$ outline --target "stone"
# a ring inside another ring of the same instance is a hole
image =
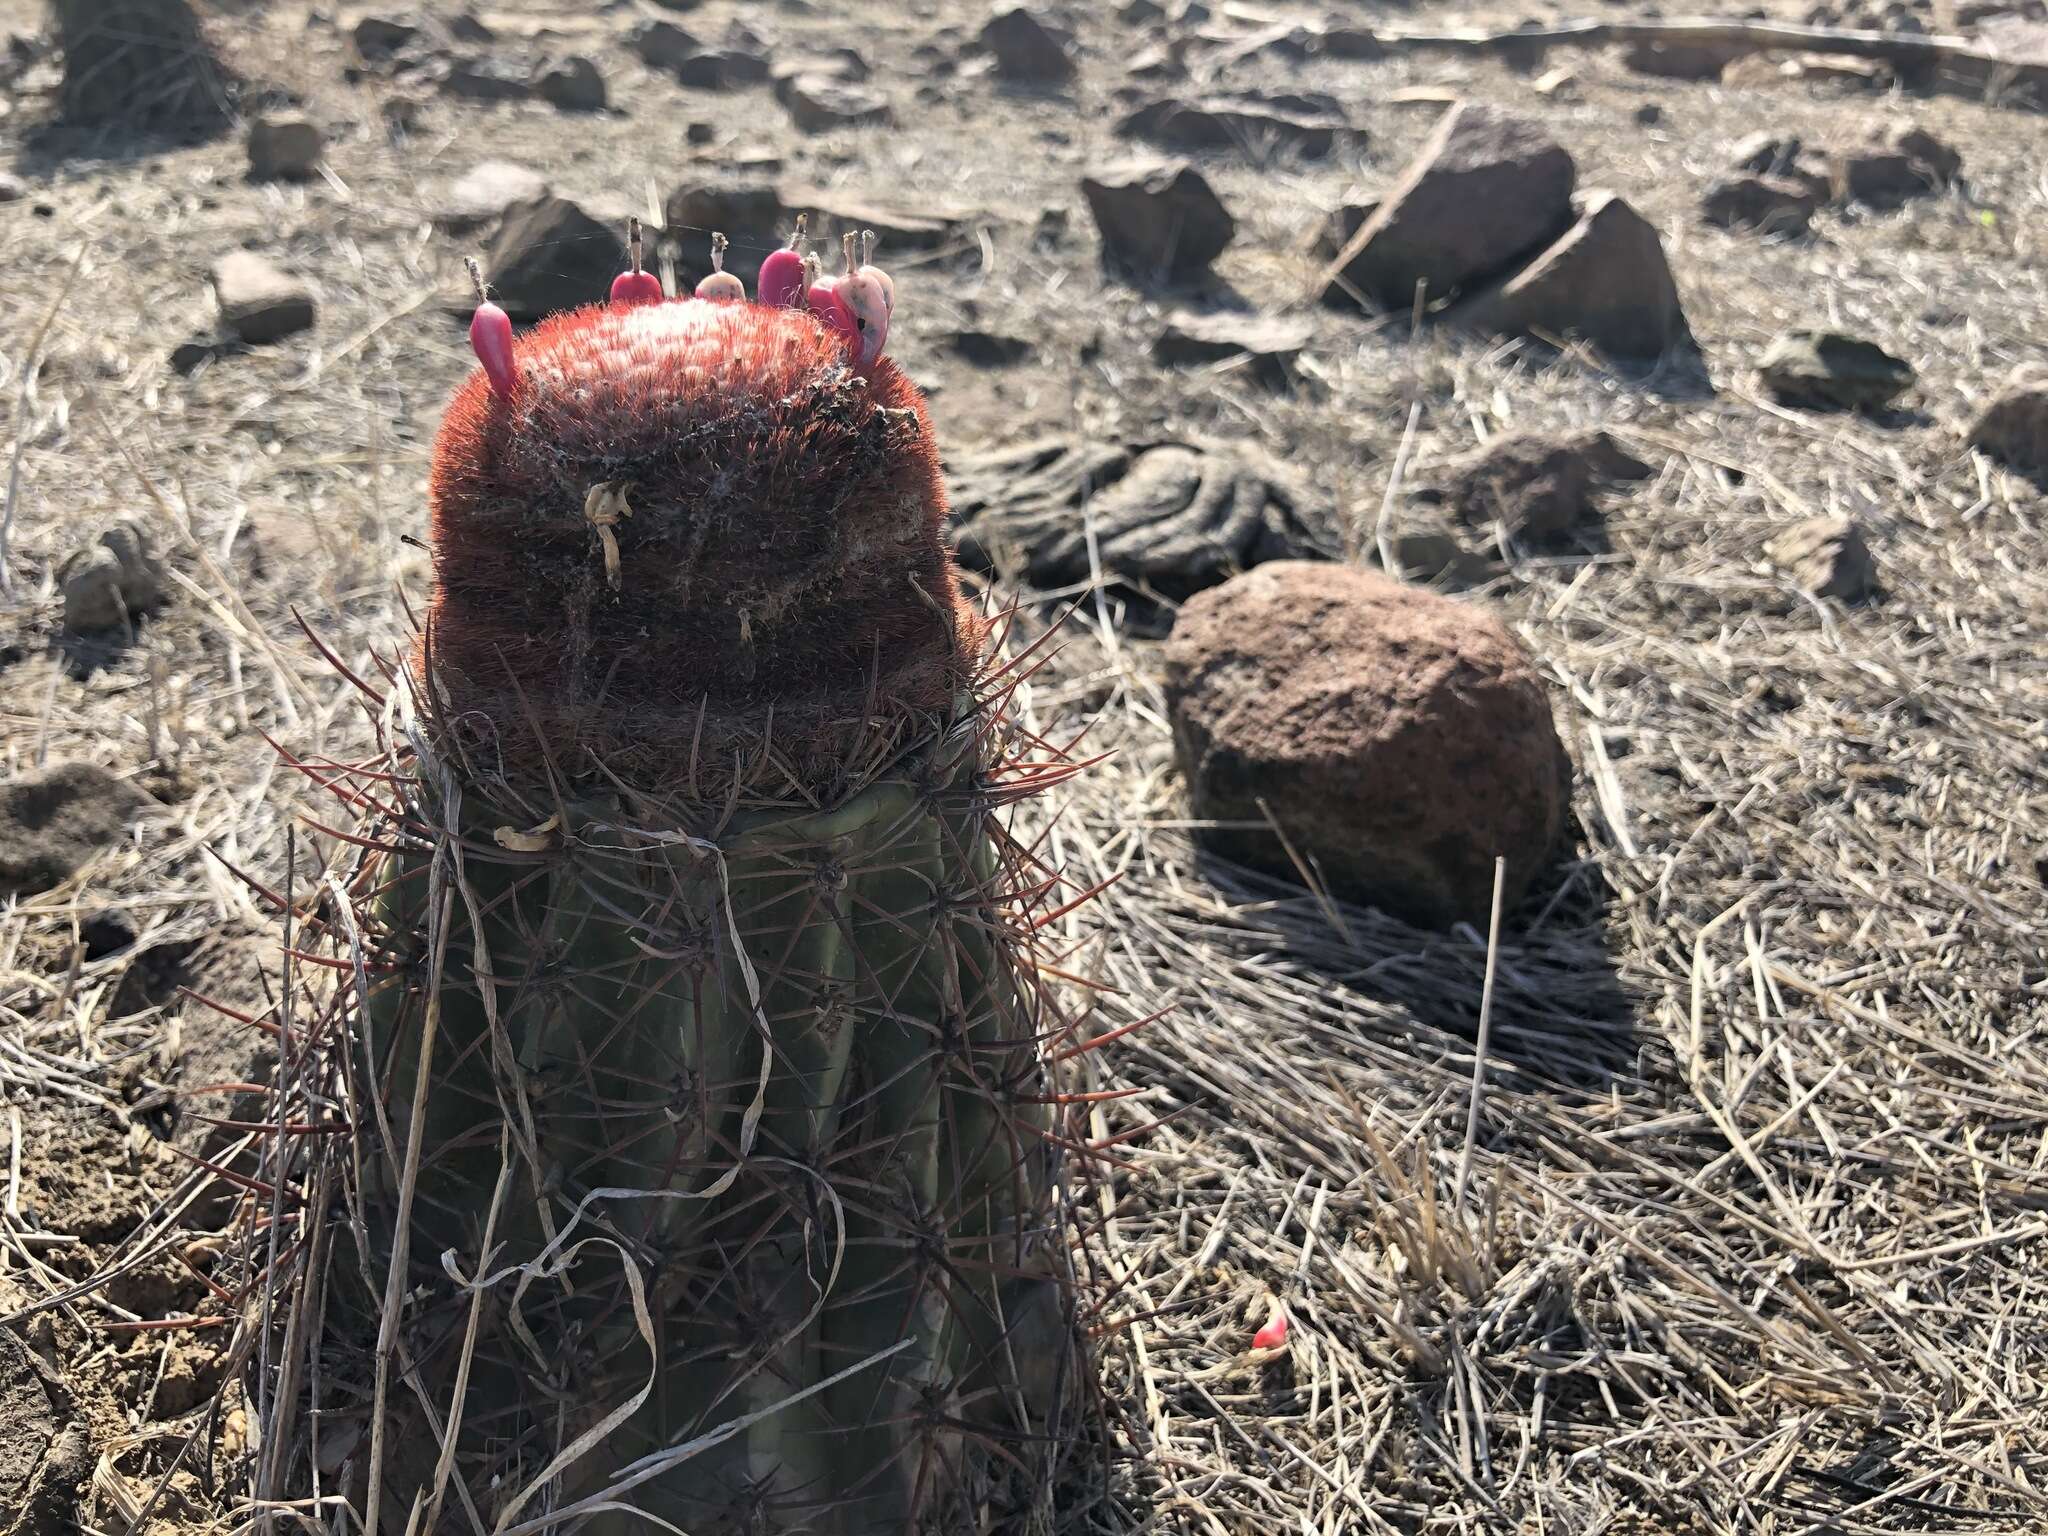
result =
[[[1312,230],[1309,241],[1310,254],[1325,264],[1332,262],[1377,210],[1380,200],[1370,197],[1352,197],[1341,203],[1322,217]]]
[[[231,336],[210,335],[193,337],[175,346],[168,355],[169,366],[181,376],[189,376],[208,364],[246,351],[244,344]]]
[[[219,259],[211,271],[222,323],[242,342],[254,345],[274,342],[314,326],[316,318],[316,299],[306,284],[255,252],[237,250]]]
[[[71,555],[58,569],[57,578],[63,601],[63,627],[66,634],[75,636],[126,627],[135,619],[160,607],[163,601],[164,572],[147,528],[133,520],[123,520],[104,532],[94,544]]]
[[[978,38],[981,47],[990,55],[997,75],[1007,81],[1034,83],[1060,83],[1073,77],[1076,68],[1063,38],[1028,7],[1020,5],[1001,5],[980,30]]]
[[[1029,359],[1035,351],[1034,344],[1026,338],[977,328],[962,328],[941,333],[933,339],[937,345],[972,366],[979,368],[998,368],[1012,366]]]
[[[432,218],[438,230],[451,234],[467,233],[499,221],[510,207],[545,196],[550,188],[545,176],[530,167],[502,160],[486,160],[474,166],[449,186]]]
[[[1460,587],[1483,584],[1501,574],[1504,566],[1484,549],[1469,547],[1447,520],[1410,510],[1389,533],[1388,548],[1393,573],[1411,579]]]
[[[628,46],[643,62],[657,69],[672,70],[700,51],[703,46],[695,36],[670,21],[654,19],[637,26],[628,36]]]
[[[1440,486],[1418,490],[1416,499],[1444,503],[1463,524],[1485,528],[1501,523],[1515,539],[1546,540],[1569,532],[1593,511],[1593,490],[1603,481],[1644,479],[1652,472],[1600,432],[1558,437],[1521,433],[1505,435],[1445,467]]]
[[[1504,269],[1569,228],[1576,171],[1571,156],[1538,126],[1485,107],[1461,103],[1444,114],[1431,137],[1380,202],[1377,210],[1330,263],[1319,280],[1322,301],[1340,306],[1362,301],[1400,313],[1412,306],[1419,283],[1433,297],[1446,297]]]
[[[12,173],[0,173],[0,206],[19,201],[27,196],[27,183],[20,177]]]
[[[1101,168],[1083,177],[1082,190],[1101,237],[1104,263],[1133,274],[1172,281],[1193,279],[1203,273],[1235,237],[1237,223],[1201,174],[1183,160],[1130,163]]]
[[[1758,361],[1759,373],[1766,388],[1782,403],[1811,409],[1880,410],[1913,384],[1916,375],[1911,365],[1868,340],[1833,331],[1792,330],[1778,336]]]
[[[317,125],[305,118],[264,116],[251,121],[246,142],[251,177],[258,180],[285,179],[305,179],[314,175],[325,149],[324,135]]]
[[[423,37],[422,29],[414,23],[397,18],[375,15],[360,17],[353,25],[350,35],[356,54],[366,63],[381,63],[420,42]]]
[[[1616,193],[1589,193],[1578,223],[1518,273],[1455,312],[1461,324],[1496,334],[1527,335],[1556,340],[1576,338],[1615,358],[1652,359],[1692,341],[1659,233]]]
[[[624,236],[615,222],[595,219],[571,200],[545,195],[510,207],[486,249],[483,264],[494,298],[514,321],[532,321],[550,313],[603,300],[615,275],[629,264]]]
[[[886,124],[894,120],[888,98],[867,87],[820,74],[804,74],[791,79],[783,101],[799,131],[818,132],[839,128]]]
[[[947,466],[960,558],[970,567],[1052,589],[1092,579],[1088,539],[1091,521],[1103,574],[1137,591],[1178,599],[1271,559],[1334,558],[1342,547],[1335,504],[1251,444],[1180,440],[1105,442],[1084,438],[1048,437],[981,450]]]
[[[673,72],[679,84],[689,88],[716,91],[734,90],[767,82],[770,77],[770,63],[766,57],[744,50],[719,48],[702,50],[687,57],[674,67]]]
[[[1754,45],[1735,41],[1725,42],[1645,39],[1634,43],[1623,51],[1623,64],[1633,72],[1664,78],[1698,81],[1718,80],[1729,63],[1754,51]]]
[[[1240,150],[1276,147],[1314,158],[1327,155],[1339,141],[1362,142],[1364,136],[1340,117],[1299,114],[1259,103],[1222,99],[1204,102],[1165,97],[1142,105],[1116,123],[1117,136],[1138,139],[1172,151]]]
[[[0,781],[0,897],[29,896],[55,888],[72,879],[102,852],[124,840],[137,820],[158,805],[150,797],[100,766],[74,761]]]
[[[560,110],[574,112],[595,112],[604,110],[608,104],[608,92],[605,78],[593,60],[583,55],[572,55],[546,67],[538,78],[537,89],[542,98]]]
[[[1633,114],[1633,120],[1639,125],[1649,127],[1661,125],[1665,120],[1665,112],[1660,103],[1648,102],[1637,107]]]
[[[1953,183],[1961,176],[1962,156],[1954,147],[1930,132],[1915,125],[1909,125],[1895,131],[1888,142],[1892,149],[1905,155],[1920,167],[1931,184],[1940,188]]]
[[[1933,193],[1941,184],[1936,168],[1904,149],[1870,148],[1836,153],[1830,162],[1834,194],[1838,199],[1882,211],[1899,208],[1912,199]]]
[[[1341,894],[1422,927],[1487,926],[1497,857],[1505,858],[1504,907],[1512,910],[1550,859],[1566,829],[1571,774],[1542,680],[1525,649],[1490,610],[1356,566],[1285,561],[1267,564],[1187,601],[1163,650],[1165,699],[1193,816],[1213,824],[1196,835],[1223,857],[1292,881],[1300,878],[1288,844]]]
[[[709,271],[707,230],[725,231],[734,242],[727,253],[725,266],[753,291],[762,261],[793,225],[793,216],[774,185],[763,180],[693,182],[671,190],[664,203],[665,229],[681,243],[684,259],[678,279],[687,279],[691,286]]]
[[[1789,577],[1800,590],[1815,597],[1858,603],[1873,595],[1877,587],[1875,563],[1860,528],[1850,518],[1822,516],[1806,519],[1778,533],[1766,544],[1766,557],[1772,565]]]
[[[1967,435],[1971,446],[2002,462],[2031,475],[2048,480],[2048,369],[2035,365],[2018,369],[1972,422]]]
[[[813,76],[855,84],[866,82],[872,75],[864,56],[852,48],[839,48],[825,52],[778,59],[771,66],[770,79],[771,89],[777,100],[787,108],[790,104],[790,93],[798,81]]]
[[[1701,214],[1706,223],[1722,228],[1788,236],[1806,233],[1821,200],[1812,188],[1800,183],[1771,176],[1745,174],[1723,178],[1711,184],[1701,198]]]
[[[500,102],[528,99],[534,92],[534,80],[531,72],[524,64],[492,55],[481,55],[454,60],[441,80],[440,89],[446,94],[467,100],[486,102]]]
[[[447,21],[448,34],[456,41],[476,46],[495,42],[497,34],[491,26],[472,10],[465,10],[457,13]]]
[[[1268,387],[1285,388],[1292,379],[1295,363],[1316,332],[1307,319],[1228,311],[1198,312],[1183,310],[1172,314],[1151,348],[1154,360],[1166,365],[1205,365],[1243,358],[1249,375]]]

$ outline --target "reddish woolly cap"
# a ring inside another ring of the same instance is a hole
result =
[[[745,758],[750,779],[772,757],[813,789],[841,781],[886,744],[951,715],[978,662],[985,631],[963,601],[944,533],[946,505],[933,432],[919,391],[886,360],[866,379],[849,372],[844,342],[796,309],[685,300],[639,307],[593,306],[551,318],[517,341],[518,390],[509,401],[495,396],[479,371],[455,395],[435,444],[429,486],[436,586],[419,656],[430,714],[484,767],[526,778],[544,758],[573,777],[603,769],[636,786],[718,792]],[[602,532],[585,511],[595,486],[621,486],[630,515],[615,522],[616,588]]]

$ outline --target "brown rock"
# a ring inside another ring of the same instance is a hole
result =
[[[1515,538],[1545,539],[1565,533],[1591,513],[1595,488],[1602,481],[1644,479],[1650,469],[1614,444],[1603,432],[1561,437],[1524,434],[1504,435],[1466,458],[1449,465],[1441,488],[1421,498],[1442,500],[1462,522],[1483,528],[1502,523]]]
[[[2022,367],[1987,405],[1969,429],[1968,440],[1972,446],[2027,473],[2048,478],[2048,368]]]
[[[1783,404],[1808,408],[1874,411],[1882,409],[1913,384],[1916,373],[1910,364],[1866,339],[1834,331],[1790,330],[1775,338],[1757,363],[1763,384]]]
[[[1870,550],[1857,524],[1845,517],[1815,517],[1796,524],[1775,535],[1765,548],[1768,559],[1803,591],[1813,596],[1855,602],[1868,598],[1876,590],[1876,568]]]
[[[1769,176],[1743,175],[1720,179],[1702,195],[1701,214],[1706,223],[1724,228],[1753,231],[1768,235],[1795,235],[1805,233],[1821,199],[1812,188],[1801,183]]]
[[[1570,776],[1542,682],[1524,649],[1490,611],[1354,566],[1279,561],[1195,597],[1184,606],[1164,650],[1166,699],[1194,816],[1220,825],[1199,835],[1207,845],[1237,861],[1292,879],[1296,869],[1279,837],[1262,828],[1268,814],[1337,891],[1424,926],[1487,922],[1497,855],[1506,858],[1505,901],[1516,904],[1552,853],[1566,824]]]
[[[1518,274],[1456,311],[1461,323],[1500,334],[1520,334],[1559,339],[1578,338],[1611,355],[1624,358],[1654,358],[1691,341],[1690,334],[1658,232],[1616,193],[1589,193],[1579,222]]]
[[[1083,178],[1082,189],[1099,230],[1105,263],[1145,276],[1160,276],[1170,281],[1197,277],[1230,244],[1237,224],[1204,178],[1184,161],[1130,163],[1102,169]]]
[[[316,315],[315,297],[305,284],[255,252],[237,250],[221,258],[213,267],[212,278],[222,322],[242,341],[251,345],[272,342],[314,326]]]
[[[122,841],[136,820],[157,805],[151,798],[103,768],[87,763],[67,763],[0,781],[0,896],[30,895],[51,889],[69,880],[102,851]]]
[[[643,62],[657,69],[673,70],[701,50],[702,44],[695,36],[673,22],[654,18],[635,28],[628,38],[628,46]]]
[[[1896,208],[1914,198],[1931,194],[1945,183],[1938,166],[1913,151],[1900,148],[1870,148],[1837,153],[1830,162],[1834,193],[1842,201],[1859,203],[1879,211]]]
[[[608,102],[606,81],[594,61],[583,55],[571,55],[544,69],[537,79],[537,88],[542,98],[561,110],[571,112],[595,112],[604,110]]]
[[[1479,105],[1453,106],[1374,212],[1322,274],[1320,294],[1325,302],[1342,305],[1359,299],[1399,311],[1411,306],[1419,282],[1433,298],[1446,296],[1508,267],[1514,260],[1556,238],[1569,224],[1575,169],[1570,155],[1534,125]]]

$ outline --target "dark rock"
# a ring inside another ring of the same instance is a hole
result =
[[[351,30],[351,40],[357,54],[364,62],[373,64],[383,62],[422,41],[423,33],[419,25],[397,18],[372,15],[358,19]]]
[[[537,88],[542,98],[562,111],[593,112],[602,111],[609,104],[606,80],[593,60],[581,55],[572,55],[547,67],[538,77]]]
[[[164,571],[146,527],[133,520],[123,520],[104,532],[96,543],[69,556],[56,573],[63,600],[63,626],[66,633],[73,636],[123,628],[137,618],[162,606]]]
[[[123,841],[136,820],[157,806],[149,796],[95,764],[67,763],[0,781],[0,896],[33,895],[64,884],[103,851]]]
[[[487,45],[496,41],[496,32],[473,11],[460,11],[447,22],[448,34],[457,42],[472,45]]]
[[[783,96],[784,103],[798,129],[805,132],[821,132],[837,128],[885,124],[894,119],[887,97],[866,87],[819,74],[805,74],[791,79]]]
[[[938,345],[973,366],[980,368],[997,368],[1015,365],[1031,357],[1035,349],[1033,343],[1026,338],[980,329],[959,329],[942,333],[934,339]]]
[[[1904,149],[1875,148],[1841,152],[1832,157],[1831,170],[1834,192],[1838,199],[1882,211],[1898,208],[1910,200],[1936,192],[1942,182],[1936,167]]]
[[[1184,48],[1175,41],[1146,47],[1131,55],[1124,67],[1125,75],[1136,80],[1162,80],[1183,78],[1187,72]]]
[[[720,48],[700,51],[681,61],[673,70],[678,83],[690,88],[717,91],[735,90],[767,82],[770,77],[770,64],[765,56],[742,50]]]
[[[1691,342],[1691,337],[1658,232],[1616,193],[1588,193],[1579,222],[1514,276],[1456,311],[1458,321],[1492,333],[1555,339],[1577,338],[1617,358],[1650,359]]]
[[[2035,365],[2020,368],[1984,408],[1968,430],[1968,441],[1973,447],[2024,472],[2048,479],[2048,370]]]
[[[1857,524],[1846,517],[1814,517],[1791,526],[1773,537],[1766,546],[1767,559],[1805,592],[1813,596],[1857,603],[1874,594],[1877,585],[1875,561]]]
[[[1915,382],[1912,366],[1871,341],[1837,332],[1794,330],[1776,338],[1757,364],[1764,384],[1781,403],[1809,408],[1872,411],[1885,407]]]
[[[1568,532],[1592,512],[1594,487],[1602,481],[1641,479],[1651,472],[1600,432],[1557,438],[1533,434],[1506,434],[1472,455],[1448,465],[1439,488],[1418,492],[1418,499],[1443,501],[1464,524],[1486,527],[1502,523],[1513,538],[1543,540]]]
[[[1423,926],[1487,925],[1497,857],[1505,857],[1504,903],[1512,909],[1550,858],[1567,823],[1570,775],[1541,678],[1525,650],[1491,611],[1354,566],[1284,562],[1266,565],[1187,602],[1163,651],[1165,697],[1194,816],[1217,824],[1197,836],[1223,856],[1290,880],[1299,878],[1289,844],[1339,893]],[[1265,829],[1270,817],[1287,840]]]
[[[310,289],[301,281],[252,251],[233,251],[216,262],[211,273],[221,320],[238,339],[251,345],[273,342],[314,326],[317,305]]]
[[[526,166],[500,160],[487,160],[476,165],[449,186],[432,218],[436,228],[447,234],[467,233],[499,221],[511,206],[545,196],[550,188],[543,174]]]
[[[871,78],[871,70],[864,57],[853,48],[840,48],[821,53],[779,59],[772,64],[770,78],[772,90],[778,102],[789,108],[791,91],[799,80],[816,77],[856,84],[865,82]]]
[[[1246,357],[1250,374],[1267,387],[1284,388],[1291,380],[1295,363],[1315,334],[1315,327],[1305,319],[1226,311],[1207,313],[1183,311],[1172,314],[1151,348],[1154,360],[1166,365],[1202,365]]]
[[[1326,58],[1350,61],[1369,61],[1384,57],[1388,51],[1387,45],[1370,29],[1352,26],[1329,26],[1314,34],[1313,51]]]
[[[22,178],[11,173],[0,173],[0,206],[22,200],[27,194],[27,184]]]
[[[528,99],[533,94],[534,84],[531,72],[525,65],[490,54],[454,60],[439,84],[444,93],[466,100],[496,102]]]
[[[679,26],[665,20],[655,19],[646,22],[635,28],[628,37],[628,47],[645,63],[657,69],[672,70],[702,50],[702,45],[697,38]]]
[[[1665,113],[1660,104],[1653,102],[1640,105],[1632,116],[1636,123],[1643,126],[1656,126],[1664,123]]]
[[[1788,180],[1758,175],[1741,175],[1721,179],[1710,186],[1702,196],[1701,213],[1707,223],[1724,228],[1755,231],[1767,235],[1795,235],[1805,233],[1821,199],[1810,187]]]
[[[1755,51],[1754,45],[1737,42],[1643,40],[1630,45],[1623,53],[1623,61],[1626,67],[1638,73],[1667,78],[1698,81],[1719,79],[1723,70],[1733,61]]]
[[[324,135],[317,125],[302,117],[266,117],[254,118],[249,127],[246,144],[251,178],[260,180],[309,178],[315,173],[325,149]]]
[[[1908,126],[1895,132],[1890,139],[1890,147],[1906,156],[1920,167],[1931,184],[1938,187],[1950,185],[1960,177],[1963,158],[1954,147],[1919,126]]]
[[[948,467],[961,559],[969,566],[1051,589],[1091,579],[1088,533],[1091,520],[1104,575],[1138,590],[1177,599],[1267,560],[1337,556],[1341,548],[1336,507],[1264,453],[1246,443],[1160,442],[1126,444],[1051,438],[974,453]]]
[[[1447,111],[1428,142],[1322,276],[1321,298],[1343,306],[1359,299],[1399,312],[1413,304],[1418,283],[1439,299],[1499,271],[1569,227],[1575,170],[1571,157],[1537,126],[1484,107],[1460,104]]]
[[[496,300],[515,321],[535,320],[547,314],[602,300],[616,274],[627,265],[627,251],[621,231],[611,222],[596,220],[571,200],[546,195],[511,207],[486,249],[483,265]]]
[[[1150,102],[1127,114],[1114,130],[1121,137],[1139,139],[1170,150],[1189,151],[1239,150],[1278,147],[1310,157],[1326,156],[1341,137],[1347,142],[1362,141],[1364,135],[1339,118],[1292,113],[1260,103],[1228,100],[1196,101],[1169,98]]]
[[[230,336],[208,336],[191,338],[173,348],[168,359],[171,368],[181,376],[189,376],[206,364],[246,351],[244,344]]]
[[[979,44],[991,55],[997,75],[1007,80],[1036,83],[1058,83],[1072,78],[1076,69],[1061,35],[1046,25],[1030,8],[1020,5],[1000,6],[979,33]]]
[[[709,271],[706,229],[725,232],[733,241],[724,265],[752,290],[757,281],[761,262],[793,226],[793,213],[771,183],[748,180],[690,183],[671,191],[664,203],[664,225],[686,254],[680,277],[692,285]]]
[[[1170,282],[1199,276],[1233,240],[1237,224],[1204,178],[1183,160],[1129,164],[1103,168],[1083,178],[1082,189],[1100,233],[1105,263],[1142,276],[1162,276]]]
[[[1410,510],[1389,533],[1387,553],[1392,563],[1392,573],[1416,580],[1458,587],[1480,585],[1502,574],[1503,565],[1483,548],[1471,547],[1447,521]]]

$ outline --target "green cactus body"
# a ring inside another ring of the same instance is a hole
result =
[[[362,867],[357,908],[382,972],[360,1017],[377,1110],[363,1154],[361,1283],[337,1285],[337,1311],[376,1335],[387,1450],[353,1469],[368,1518],[399,1532],[431,1507],[435,1530],[820,1534],[1040,1529],[1075,1387],[1054,1112],[1041,1050],[1060,1030],[1029,953],[1032,907],[1052,884],[1005,832],[1004,731],[980,688],[984,644],[943,548],[943,499],[921,401],[885,361],[872,379],[851,377],[814,321],[793,312],[680,304],[562,317],[524,344],[526,393],[510,406],[471,381],[435,453],[436,599],[392,726],[402,803],[380,813],[390,849]],[[631,515],[593,528],[582,513],[628,483]],[[624,412],[624,373],[653,398],[652,425]]]

